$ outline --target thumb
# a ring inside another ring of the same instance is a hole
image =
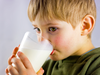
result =
[[[39,68],[41,69],[37,72],[37,75],[43,75],[44,71],[43,68]]]

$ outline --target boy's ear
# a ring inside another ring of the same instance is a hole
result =
[[[91,15],[87,15],[82,19],[81,30],[81,35],[87,35],[92,31],[94,27],[95,21],[94,17]]]

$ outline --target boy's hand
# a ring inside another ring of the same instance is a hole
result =
[[[13,52],[13,55],[9,58],[8,63],[9,65],[8,68],[6,70],[6,74],[9,75],[9,72],[11,75],[43,75],[44,71],[43,69],[40,69],[37,73],[37,74],[35,72],[29,60],[28,59],[22,52],[19,52],[17,53],[18,50],[18,47],[16,47]],[[21,59],[18,59],[18,58],[17,59],[15,55],[16,55],[16,52],[19,58]],[[12,66],[12,63],[14,63],[15,66]]]

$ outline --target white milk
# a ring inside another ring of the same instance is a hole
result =
[[[34,50],[36,49],[32,50],[23,48],[22,47],[19,51],[23,52],[27,57],[31,63],[35,71],[35,72],[39,72],[38,71],[42,66],[46,59],[47,59],[51,52],[50,50]]]

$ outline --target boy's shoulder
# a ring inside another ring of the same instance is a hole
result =
[[[78,62],[86,61],[98,58],[99,56],[100,58],[100,46],[99,48],[95,48],[84,54],[78,59]]]
[[[77,61],[77,63],[84,63],[83,68],[82,66],[81,75],[82,73],[85,75],[85,74],[88,75],[92,74],[95,75],[99,75],[100,73],[100,47],[98,48],[96,48],[89,52],[81,56]],[[83,73],[83,72],[84,72],[85,73]]]

